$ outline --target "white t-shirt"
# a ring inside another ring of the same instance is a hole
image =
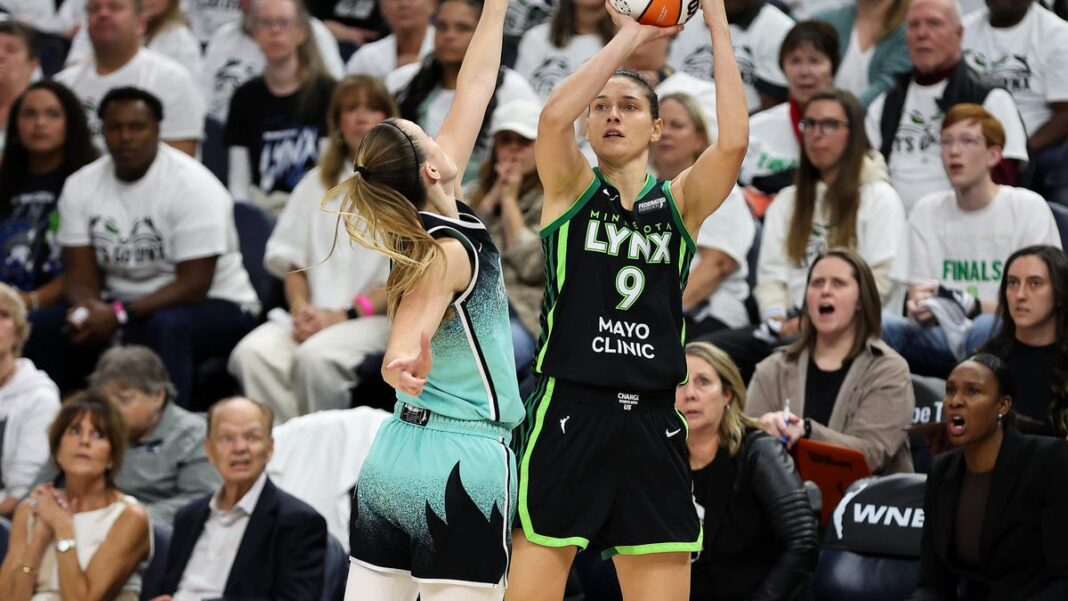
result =
[[[214,256],[218,256],[213,280],[207,296],[231,301],[251,311],[259,311],[259,302],[242,263],[233,216],[233,203],[226,189],[207,169],[194,159],[164,144],[160,144],[155,160],[142,178],[132,183],[123,182],[116,177],[111,156],[106,155],[71,175],[66,182],[59,201],[60,222],[59,241],[62,246],[93,246],[100,271],[104,277],[103,288],[117,299],[126,302],[141,298],[175,281],[175,267],[180,262]]]
[[[378,40],[361,46],[348,60],[345,69],[349,75],[367,74],[383,80],[397,68],[397,52],[396,37],[393,33]],[[435,32],[434,26],[429,26],[424,36],[419,52],[419,58],[421,59],[433,52]],[[420,60],[413,64],[419,64]]]
[[[996,300],[1006,258],[1018,249],[1033,244],[1046,244],[1061,247],[1060,237],[1052,212],[1042,197],[1030,190],[1002,185],[993,200],[984,208],[973,211],[964,211],[958,206],[954,191],[938,192],[925,196],[915,206],[908,219],[909,237],[909,267],[902,283],[921,282],[935,280],[948,287],[962,289],[982,300]]]
[[[898,192],[908,213],[919,198],[933,192],[947,190],[951,188],[942,163],[940,144],[943,113],[936,102],[942,95],[947,83],[943,81],[925,87],[913,81],[908,88],[899,126],[889,159],[891,181]],[[1003,89],[994,89],[987,96],[982,106],[1001,122],[1006,131],[1006,146],[1003,152],[1005,157],[1026,162],[1028,158],[1026,145],[1027,136],[1011,95]],[[881,148],[880,122],[885,98],[885,93],[876,98],[868,110],[865,124],[870,143],[875,148]]]
[[[875,43],[865,51],[861,51],[857,31],[854,27],[847,47],[834,80],[836,87],[849,91],[858,97],[869,88],[869,67],[876,47]]]
[[[264,260],[267,270],[281,279],[295,266],[308,269],[304,272],[308,279],[311,304],[327,308],[348,308],[355,295],[385,282],[389,272],[389,261],[383,256],[350,241],[342,226],[337,223],[336,212],[340,206],[337,194],[326,203],[325,210],[320,210],[320,203],[328,192],[321,182],[320,167],[315,167],[295,187],[267,243]],[[346,160],[341,177],[346,178],[352,174],[350,163]],[[337,228],[342,228],[335,248],[334,241]]]
[[[432,137],[437,135],[455,98],[455,90],[446,90],[439,87],[434,89],[423,104],[423,111],[418,121],[426,133]],[[495,94],[497,106],[501,106],[513,100],[536,100],[535,92],[524,78],[513,70],[505,68],[503,79]],[[420,63],[412,63],[399,68],[386,77],[385,84],[389,92],[395,95],[406,87],[421,67]]]
[[[527,31],[547,20],[553,12],[556,2],[552,0],[512,0],[508,4],[504,28],[505,36],[520,37]]]
[[[599,34],[589,34],[575,35],[565,47],[559,49],[553,45],[550,36],[550,23],[543,23],[532,28],[523,35],[518,46],[515,69],[517,73],[527,80],[543,101],[548,98],[553,89],[583,64],[595,55],[604,45]]]
[[[1011,28],[993,28],[989,20],[989,10],[985,7],[971,14],[964,20],[963,55],[965,62],[978,72],[985,74],[1012,94],[1020,111],[1028,135],[1033,135],[1038,128],[1048,121],[1052,113],[1048,103],[1068,101],[1068,23],[1040,5],[1033,4],[1022,21]]]
[[[14,19],[32,26],[37,29],[44,31],[54,31],[55,15],[55,7],[54,0],[0,0],[0,9],[8,12]]]
[[[746,30],[735,24],[729,26],[735,55],[745,87],[748,107],[750,111],[760,108],[760,98],[757,86],[758,81],[785,88],[787,83],[778,61],[779,50],[783,39],[794,24],[793,20],[772,4],[765,4]],[[702,13],[699,9],[697,14],[687,23],[683,31],[678,34],[671,45],[668,62],[676,69],[701,79],[713,80],[713,61],[711,37]]]
[[[155,95],[163,104],[164,118],[161,124],[161,139],[166,140],[200,140],[203,136],[205,110],[204,101],[188,71],[172,59],[149,49],[143,48],[128,63],[116,71],[102,76],[97,74],[95,57],[90,56],[81,62],[60,72],[55,79],[68,87],[76,94],[85,110],[93,133],[100,148],[104,148],[97,111],[99,103],[110,89],[126,86],[141,88]]]
[[[793,129],[790,116],[790,104],[786,102],[755,114],[750,119],[750,138],[748,150],[740,170],[739,181],[744,185],[749,185],[754,178],[766,176],[796,168],[800,159],[801,147]]]
[[[718,135],[716,88],[714,82],[699,79],[681,71],[676,71],[657,85],[655,91],[658,97],[662,99],[666,95],[679,92],[688,94],[697,100],[698,105],[702,110],[710,128],[709,134],[714,138]]]
[[[755,233],[755,224],[740,188],[735,186],[719,208],[702,223],[696,241],[698,247],[719,250],[734,260],[739,268],[721,282],[709,300],[707,314],[733,328],[740,328],[749,325],[748,313],[745,307],[745,300],[749,296],[747,255],[752,245]],[[691,272],[700,262],[698,254],[691,263]]]
[[[195,79],[199,79],[202,66],[201,46],[190,28],[183,24],[174,24],[157,33],[145,46],[154,51],[171,58],[186,68]],[[73,40],[65,61],[65,66],[70,66],[85,59],[92,54],[93,50],[86,23],[82,25]]]
[[[803,20],[810,19],[816,14],[822,11],[836,8],[845,4],[849,3],[849,0],[785,0],[784,4],[789,9],[791,14],[798,20]]]
[[[826,187],[822,182],[817,184],[817,199],[811,231],[804,259],[799,262],[792,261],[787,254],[786,243],[789,226],[794,210],[796,187],[790,186],[780,191],[766,212],[758,263],[757,282],[758,288],[771,284],[785,285],[787,306],[769,305],[761,295],[757,296],[763,318],[775,313],[783,314],[792,307],[800,307],[803,302],[808,270],[813,260],[829,246],[829,230],[834,227],[829,221],[829,211],[824,201]],[[905,217],[898,194],[890,184],[882,180],[863,183],[860,189],[860,201],[856,221],[856,250],[874,270],[881,265],[888,271],[903,239],[906,224]]]
[[[226,24],[242,21],[243,15],[241,8],[242,0],[182,0],[181,7],[190,22],[192,29],[201,43],[207,43],[218,29]]]
[[[208,103],[208,116],[222,123],[226,122],[231,98],[235,90],[250,79],[262,74],[267,62],[255,40],[241,27],[243,23],[239,20],[220,26],[206,48],[200,88]],[[344,66],[341,61],[336,39],[318,19],[312,18],[311,29],[327,75],[340,80],[344,75]]]

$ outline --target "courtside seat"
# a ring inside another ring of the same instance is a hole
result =
[[[814,580],[814,598],[823,601],[900,601],[908,597],[916,587],[919,579],[919,559],[923,520],[923,501],[926,476],[922,474],[897,474],[892,476],[865,478],[853,484],[835,510],[827,529]]]
[[[1050,202],[1047,203],[1051,210],[1058,228],[1061,239],[1062,249],[1068,249],[1068,206]]]
[[[147,601],[163,593],[163,583],[169,549],[173,533],[172,525],[154,520],[151,522],[153,539],[153,555],[149,564],[142,577],[142,590],[140,596],[141,601]]]
[[[942,405],[945,392],[945,380],[940,378],[913,374],[911,378],[915,399],[915,406],[912,424],[917,425],[941,422]],[[932,459],[929,446],[922,436],[913,433],[910,437],[910,445],[914,470],[918,473],[927,473]]]
[[[340,542],[333,535],[327,534],[327,547],[324,565],[324,581],[323,595],[321,601],[344,601],[349,565],[349,556]]]

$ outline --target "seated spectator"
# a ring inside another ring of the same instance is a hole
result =
[[[1045,201],[1032,191],[993,183],[992,171],[1000,161],[1006,133],[994,117],[978,105],[963,103],[954,106],[943,119],[941,137],[942,163],[953,190],[929,194],[916,203],[909,218],[906,273],[896,276],[909,286],[905,317],[900,315],[897,307],[888,307],[883,317],[883,339],[907,359],[914,371],[941,376],[988,339],[992,331],[1004,258],[1022,247],[1036,242],[1060,247],[1060,237],[1052,213]]]
[[[791,448],[801,437],[856,449],[862,452],[872,473],[883,475],[913,470],[906,428],[911,422],[915,401],[907,364],[899,355],[879,339],[879,299],[873,274],[859,254],[849,249],[832,249],[818,258],[810,268],[800,327],[801,337],[788,347],[779,350],[758,365],[750,387],[747,414],[759,418],[765,431],[776,438],[782,437]]]
[[[814,15],[813,19],[830,23],[835,29],[839,39],[840,64],[835,79],[835,86],[852,92],[866,108],[878,96],[894,87],[897,75],[910,72],[912,65],[905,39],[904,23],[910,0],[893,0],[886,2],[879,0],[859,0],[855,3],[822,11]]]
[[[1061,438],[1068,436],[1068,256],[1057,247],[1045,245],[1021,247],[1005,261],[998,299],[999,330],[983,349],[1006,361],[1016,383],[1017,393],[1014,399],[1014,410],[1017,414],[1038,420],[1047,425],[1040,433],[1054,435]]]
[[[205,599],[286,599],[316,601],[322,597],[327,533],[325,520],[305,503],[277,488],[266,474],[265,469],[273,451],[272,426],[273,418],[270,407],[239,397],[218,401],[207,413],[208,435],[204,442],[209,458],[222,476],[223,484],[214,494],[196,500],[177,513],[162,589],[165,594],[153,601],[201,601]]]
[[[55,17],[56,8],[53,2],[43,2],[39,0],[1,0],[0,5],[0,14],[7,15],[9,19],[21,22],[39,31],[46,31]]]
[[[259,305],[238,251],[231,199],[219,182],[198,162],[159,142],[163,107],[152,94],[133,88],[118,88],[103,98],[100,108],[109,154],[70,176],[61,196],[59,241],[64,251],[67,306],[47,307],[31,315],[36,331],[25,352],[45,368],[63,389],[80,385],[80,375],[92,368],[97,353],[121,331],[124,342],[147,345],[160,355],[178,391],[177,402],[185,407],[190,405],[194,359],[228,356],[234,345],[253,327]]]
[[[35,34],[33,30],[17,21],[0,21],[0,158],[5,153],[6,133],[14,105],[30,84],[39,66],[39,51]]]
[[[549,21],[530,28],[522,37],[518,46],[515,64],[515,71],[528,81],[543,102],[559,84],[612,39],[615,28],[603,2],[596,0],[560,0]]]
[[[200,43],[190,27],[181,9],[182,0],[142,0],[143,16],[146,20],[142,43],[147,48],[172,59],[186,68],[195,81],[201,74],[202,59]],[[93,51],[87,27],[81,27],[75,36],[64,63],[69,66],[86,59]]]
[[[1068,23],[1034,0],[990,2],[964,19],[963,45],[965,62],[976,71],[989,77],[1012,94],[1020,111],[1028,137],[1028,146],[1035,169],[1033,180],[1036,190],[1045,193],[1047,199],[1068,204],[1068,178],[1062,169],[1068,157]]]
[[[30,330],[25,308],[16,291],[4,284],[0,284],[0,434],[0,516],[10,518],[16,509],[16,503],[28,493],[38,471],[48,459],[47,429],[59,410],[59,393],[55,384],[28,359],[19,357]]]
[[[226,123],[232,97],[238,87],[264,72],[267,60],[255,38],[255,24],[251,14],[252,8],[259,5],[260,0],[192,0],[196,2],[212,2],[228,1],[244,12],[243,16],[218,26],[206,47],[200,86],[208,106],[207,111],[210,118],[221,124]],[[308,18],[308,27],[321,62],[321,71],[338,80],[344,75],[344,65],[340,58],[337,42],[326,28],[318,19]]]
[[[755,233],[755,226],[740,189],[735,187],[718,209],[704,221],[697,237],[697,252],[691,263],[690,273],[682,297],[683,308],[686,314],[688,335],[694,337],[724,328],[741,328],[750,324],[745,302],[749,295],[747,258]],[[695,162],[698,156],[711,144],[712,136],[705,114],[694,97],[684,93],[671,93],[660,97],[660,116],[663,122],[660,139],[650,148],[650,158],[656,177],[671,180]]]
[[[942,420],[954,449],[935,457],[926,485],[919,585],[909,601],[1013,599],[1068,599],[1068,551],[1062,543],[1068,531],[1068,445],[1062,440],[1022,435],[1012,425],[1015,386],[1007,364],[989,354],[979,354],[957,365],[947,381]]]
[[[704,530],[703,549],[691,563],[690,600],[740,601],[752,599],[795,599],[805,590],[816,564],[818,553],[817,521],[792,459],[780,442],[764,433],[759,422],[745,415],[746,389],[738,371],[726,353],[707,343],[692,343],[686,346],[688,381],[676,391],[676,407],[688,424],[689,461],[694,481],[694,500],[699,508]]]
[[[58,197],[68,176],[97,158],[84,112],[76,96],[63,85],[50,80],[42,80],[35,83],[16,101],[9,119],[7,151],[0,162],[0,247],[4,252],[0,281],[17,288],[24,303],[31,311],[61,302],[63,291],[61,248],[56,237],[58,225]]]
[[[320,165],[308,173],[296,187],[266,246],[265,267],[284,281],[291,319],[276,319],[274,315],[241,340],[229,357],[229,371],[241,384],[245,394],[271,407],[279,423],[310,412],[328,409],[346,409],[350,406],[357,368],[369,354],[384,353],[389,331],[383,287],[390,269],[386,258],[357,245],[335,245],[340,194],[334,194],[320,207],[329,191],[353,174],[352,158],[368,131],[383,120],[397,116],[397,107],[381,82],[369,76],[353,76],[337,84],[327,115],[330,144],[324,152]]]
[[[204,114],[204,100],[197,91],[192,76],[183,66],[171,59],[141,45],[144,14],[140,0],[89,0],[86,9],[88,13],[88,33],[94,51],[82,61],[58,73],[55,78],[76,93],[84,108],[94,135],[101,135],[101,125],[97,115],[101,100],[110,89],[126,86],[134,86],[150,92],[164,103],[167,118],[161,125],[161,139],[191,156],[195,154],[198,141],[202,138]],[[103,147],[102,140],[98,138],[98,147]]]
[[[391,33],[379,40],[367,43],[357,50],[349,59],[346,65],[346,72],[351,75],[367,75],[383,79],[396,69],[409,64],[418,63],[432,52],[435,31],[431,21],[437,4],[432,0],[379,0],[378,5],[387,26]]]
[[[204,449],[205,422],[203,418],[179,407],[173,402],[176,392],[159,357],[145,346],[113,347],[102,356],[96,370],[89,376],[89,384],[113,400],[127,425],[127,446],[122,467],[114,479],[118,487],[141,502],[153,520],[171,524],[176,511],[194,499],[215,489],[220,483],[218,474],[208,461]],[[56,476],[55,467],[50,465],[38,477],[38,482],[53,480]]]
[[[663,37],[643,43],[633,52],[624,64],[623,68],[638,72],[648,81],[660,98],[673,93],[685,93],[694,98],[702,111],[706,122],[710,127],[710,133],[713,138],[718,130],[716,122],[716,89],[714,83],[704,79],[697,78],[685,72],[677,70],[668,63],[669,49],[672,38]]]
[[[961,43],[963,31],[957,0],[912,0],[906,20],[906,42],[914,68],[911,72],[898,76],[895,86],[875,99],[868,108],[865,126],[872,146],[880,151],[889,165],[891,181],[901,197],[907,214],[922,195],[952,188],[938,158],[938,135],[943,117],[948,110],[958,103],[980,104],[1001,122],[1007,133],[1002,160],[995,173],[995,182],[1014,185],[1018,171],[1028,160],[1026,132],[1012,97],[1007,91],[989,85],[963,61]]]
[[[540,314],[544,285],[545,259],[539,235],[543,190],[534,159],[534,145],[537,135],[540,105],[532,99],[512,101],[498,106],[493,113],[489,133],[493,141],[489,154],[479,170],[478,180],[466,196],[486,225],[500,253],[502,273],[509,300],[512,339],[517,370],[526,370],[533,360],[537,340],[541,333]]]
[[[182,5],[191,27],[201,45],[207,45],[218,30],[231,24],[240,22],[243,16],[242,12],[250,0],[182,0]]]
[[[784,38],[779,55],[779,64],[785,74],[789,96],[787,101],[752,116],[750,122],[750,144],[739,174],[739,182],[746,187],[747,196],[756,217],[763,217],[768,205],[779,191],[793,183],[801,154],[802,135],[799,125],[803,109],[813,94],[830,88],[839,63],[838,44],[833,28],[823,22],[803,21],[793,26]]]
[[[110,400],[97,392],[82,392],[66,400],[49,430],[48,437],[52,457],[62,476],[62,489],[50,483],[37,486],[29,498],[19,503],[13,519],[8,551],[0,570],[0,596],[6,601],[57,601],[63,599],[107,599],[115,601],[138,601],[141,585],[141,576],[151,555],[151,530],[148,515],[135,499],[124,494],[115,484],[115,474],[121,470],[126,443],[125,425],[118,410]]]
[[[385,79],[386,87],[397,99],[401,116],[418,124],[431,136],[437,136],[455,99],[458,74],[479,20],[483,4],[480,0],[442,0],[435,17],[434,52],[421,63],[402,66]],[[498,73],[497,86],[486,113],[474,153],[468,164],[464,182],[474,179],[490,145],[488,131],[494,108],[516,100],[530,100],[537,98],[529,83],[515,71],[501,66]]]
[[[555,10],[556,0],[523,0],[519,2],[510,2],[506,13],[502,57],[502,64],[511,68],[515,65],[519,43],[523,35],[530,29],[547,21]]]
[[[750,112],[756,112],[786,101],[787,97],[786,80],[780,67],[780,48],[784,38],[795,22],[773,3],[766,0],[725,0],[725,8],[736,59],[741,71]],[[713,59],[709,31],[700,10],[673,40],[669,62],[676,69],[703,80],[713,80]]]
[[[325,117],[335,81],[323,73],[309,26],[309,16],[299,0],[258,0],[250,13],[254,36],[267,60],[263,74],[244,83],[234,93],[223,140],[229,149],[229,190],[236,200],[250,200],[277,215],[281,211],[297,183],[317,164],[322,139],[328,135]]]
[[[781,191],[766,213],[757,268],[757,284],[754,292],[762,324],[754,329],[720,331],[713,334],[708,340],[729,353],[745,377],[751,375],[754,366],[776,347],[790,342],[798,335],[809,267],[827,247],[846,247],[856,250],[874,274],[878,305],[888,299],[894,287],[889,273],[905,230],[904,213],[898,196],[886,179],[886,172],[880,157],[870,150],[862,127],[863,111],[853,94],[833,89],[814,94],[806,105],[799,125],[803,135],[803,152],[796,177],[797,184]]]
[[[341,58],[348,59],[359,48],[390,33],[389,27],[381,13],[379,3],[374,0],[309,0],[306,4],[312,15],[321,20],[326,27],[338,42]]]

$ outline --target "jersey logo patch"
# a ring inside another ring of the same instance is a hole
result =
[[[562,434],[566,434],[566,424],[568,420],[569,420],[571,416],[565,416],[567,417],[561,419],[560,421],[560,425],[562,433]]]
[[[639,203],[636,208],[638,215],[648,212],[662,209],[666,204],[666,198],[662,197],[653,199]]]
[[[678,434],[681,430],[681,428],[680,428],[673,431],[665,430],[666,437],[669,438],[673,437]]]

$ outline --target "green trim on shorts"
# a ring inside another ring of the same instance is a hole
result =
[[[622,546],[612,547],[602,552],[602,559],[608,559],[616,555],[622,555],[637,556],[661,553],[682,552],[691,553],[701,551],[703,546],[703,527],[697,541],[690,543],[659,543],[643,545],[629,546]]]
[[[520,470],[520,479],[518,507],[524,535],[528,541],[544,546],[551,547],[577,546],[581,549],[585,549],[589,543],[588,539],[581,537],[556,538],[538,534],[534,531],[527,503],[529,476],[529,467],[530,457],[538,436],[541,431],[547,411],[551,401],[556,381],[555,377],[547,377],[543,396],[539,399],[534,428],[524,450]]]

